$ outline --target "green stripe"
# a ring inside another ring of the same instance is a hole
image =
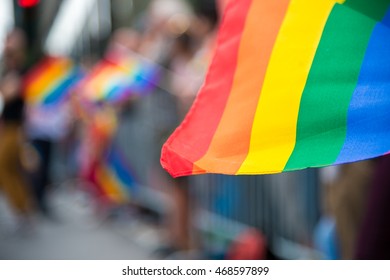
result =
[[[349,7],[377,21],[381,21],[385,15],[386,12],[390,2],[390,0],[348,0],[344,5]]]
[[[348,106],[357,83],[361,66],[368,43],[376,21],[349,7],[360,1],[350,1],[345,5],[335,5],[329,17],[322,35],[308,78],[302,97],[298,116],[296,145],[284,170],[291,170],[303,168],[309,166],[319,166],[331,164],[335,161],[345,141]]]

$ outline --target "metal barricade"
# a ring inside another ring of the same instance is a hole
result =
[[[230,242],[248,227],[257,229],[265,235],[272,249],[276,251],[283,251],[288,244],[308,249],[311,247],[313,230],[319,218],[320,212],[320,197],[318,172],[315,168],[301,171],[274,175],[252,176],[199,175],[190,178],[190,200],[193,217],[193,234],[203,249],[212,253],[225,250]],[[122,116],[116,141],[133,165],[137,175],[149,198],[156,193],[156,189],[150,187],[150,177],[159,165],[160,150],[164,141],[178,124],[175,99],[171,94],[161,90],[156,90],[153,94],[139,100]],[[162,199],[146,199],[150,208],[159,203],[158,211],[164,211],[164,203],[169,203],[169,199],[163,203]],[[293,253],[292,258],[299,257]]]
[[[283,258],[302,258],[302,251],[306,254],[303,258],[317,258],[316,252],[311,252],[313,231],[320,216],[321,208],[318,168],[299,171],[273,175],[254,176],[199,175],[190,177],[190,202],[192,227],[190,233],[204,252],[214,255],[226,250],[231,242],[241,233],[250,228],[256,229],[263,233],[272,250],[279,254]],[[157,173],[164,174],[159,162],[161,147],[165,140],[172,132],[179,122],[177,115],[175,98],[170,94],[161,90],[157,90],[152,94],[141,98],[121,113],[117,134],[114,140],[114,144],[120,147],[125,157],[131,165],[138,182],[142,187],[138,198],[143,206],[157,212],[162,216],[167,215],[169,206],[172,202],[169,196],[164,191],[164,179],[169,182],[168,175],[155,179],[151,178]],[[65,175],[64,167],[58,166],[57,171],[57,181],[61,181]],[[56,161],[57,166],[62,162]]]
[[[209,237],[205,242],[205,247],[216,251],[223,250],[241,233],[250,228],[257,229],[265,235],[272,250],[280,251],[285,249],[280,247],[281,242],[285,241],[301,246],[303,250],[310,250],[313,230],[319,218],[320,207],[317,170],[310,169],[302,171],[275,175],[255,176],[240,176],[206,175],[197,176],[192,179],[192,194],[196,203],[195,225],[203,237]],[[219,244],[216,248],[211,244],[213,241]],[[281,251],[282,258],[287,258]]]

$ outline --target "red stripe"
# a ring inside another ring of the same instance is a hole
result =
[[[56,58],[48,56],[43,59],[26,74],[23,79],[22,92],[24,96],[25,93],[25,89],[30,85],[50,67],[56,60]]]
[[[195,101],[190,111],[183,122],[175,131],[164,145],[162,150],[161,163],[164,168],[174,177],[186,175],[203,173],[203,171],[193,166],[193,163],[200,159],[207,151],[221,118],[230,93],[236,69],[241,38],[245,26],[246,18],[253,0],[241,0],[239,1],[231,1],[226,9],[225,16],[221,26],[216,53],[207,75],[206,80]],[[204,116],[210,116],[205,125],[204,121]],[[213,94],[218,90],[218,95]],[[186,158],[180,156],[186,154]]]

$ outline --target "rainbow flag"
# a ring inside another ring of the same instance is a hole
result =
[[[118,204],[122,204],[130,201],[131,196],[136,193],[136,182],[128,163],[126,162],[117,149],[111,149],[108,153],[106,158],[104,162],[99,166],[96,173],[97,181],[100,187],[108,198],[113,202]]]
[[[388,153],[390,149],[390,24],[389,0],[262,0],[242,0],[229,2],[220,30],[217,49],[203,86],[192,108],[181,125],[163,146],[161,161],[164,168],[174,176],[208,173],[239,174],[265,174],[345,163],[376,157]]]
[[[79,82],[83,76],[82,72],[70,59],[63,57],[46,57],[27,73],[24,83],[24,92],[26,101],[30,105],[36,105],[51,106],[60,104],[67,99],[71,91],[77,82]]]
[[[158,69],[154,64],[143,61],[134,55],[132,55],[125,58],[119,58],[113,57],[104,59],[94,67],[89,75],[85,79],[81,85],[81,90],[89,100],[96,101],[105,100],[113,103],[125,100],[130,96],[135,95],[143,95],[148,93],[154,88],[157,83],[159,78]]]

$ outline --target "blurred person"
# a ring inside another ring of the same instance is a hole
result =
[[[129,55],[129,53],[138,52],[141,44],[141,35],[136,30],[128,28],[122,28],[115,31],[112,36],[108,45],[107,50],[105,56],[109,58],[111,55],[116,56],[125,57]]]
[[[333,180],[329,181],[325,187],[326,189],[327,208],[325,214],[334,218],[336,229],[336,236],[340,252],[341,259],[354,259],[358,243],[358,238],[359,230],[362,225],[367,202],[367,196],[371,182],[375,178],[374,173],[376,166],[376,159],[363,161],[341,165],[338,169],[336,174]]]
[[[170,21],[179,15],[180,16],[185,16],[190,14],[190,10],[188,6],[184,1],[178,0],[153,0],[150,4],[147,11],[142,20],[142,41],[139,49],[139,53],[149,59],[158,63],[162,63],[166,57],[167,52],[169,52],[170,44],[171,29]]]
[[[130,106],[134,100],[130,97],[126,104],[120,103],[111,104],[107,101],[103,100],[97,102],[82,97],[86,95],[82,92],[78,95],[73,95],[71,101],[73,105],[74,112],[77,116],[77,122],[81,133],[78,157],[77,161],[80,167],[78,176],[87,183],[88,190],[92,195],[96,201],[97,208],[96,209],[99,216],[108,214],[114,203],[110,199],[104,191],[99,181],[99,169],[104,162],[107,152],[112,145],[113,139],[116,133],[118,113],[122,107]],[[133,53],[138,51],[141,42],[140,35],[137,31],[129,28],[122,28],[115,31],[109,41],[105,55],[105,59],[115,61],[128,58]],[[85,90],[82,86],[79,91]],[[89,70],[93,71],[93,66]]]
[[[169,68],[173,73],[170,80],[170,87],[172,92],[178,100],[178,113],[181,120],[184,117],[192,103],[195,94],[192,91],[192,84],[197,80],[193,77],[199,73],[194,73],[194,69],[190,65],[192,59],[194,55],[194,49],[193,40],[192,36],[188,33],[184,33],[176,38],[173,43],[171,51],[171,56]]]
[[[46,217],[52,217],[52,213],[47,201],[47,197],[50,183],[51,183],[50,173],[50,169],[52,162],[52,156],[53,146],[64,138],[69,128],[70,117],[69,114],[69,108],[66,106],[57,106],[52,108],[41,106],[27,106],[26,113],[26,130],[27,136],[32,145],[35,150],[38,157],[37,163],[34,169],[30,174],[31,182],[33,186],[33,192],[38,210]]]
[[[388,237],[390,233],[390,226],[388,222],[387,215],[390,198],[390,179],[388,171],[390,167],[390,160],[389,156],[384,156],[379,158],[347,164],[340,165],[333,181],[329,182],[327,195],[328,203],[328,210],[335,219],[336,223],[336,231],[342,259],[390,259],[390,242]]]
[[[167,223],[169,231],[168,246],[165,250],[165,254],[171,254],[176,251],[189,251],[191,247],[190,236],[190,215],[191,215],[189,202],[189,182],[187,177],[181,178],[169,179],[171,183],[170,194],[173,202],[167,218]],[[186,96],[184,92],[191,81],[193,77],[193,73],[188,66],[194,54],[193,47],[193,43],[191,35],[187,33],[184,33],[175,38],[171,47],[170,55],[168,61],[168,66],[172,73],[170,77],[170,85],[171,91],[177,99],[177,109],[178,119],[182,119],[187,111],[188,107],[182,105],[186,104]]]
[[[168,67],[173,73],[170,77],[170,86],[172,93],[177,98],[177,109],[178,119],[183,119],[192,104],[203,81],[215,42],[215,31],[218,20],[217,8],[214,1],[200,1],[196,9],[196,16],[193,20],[190,29],[174,39],[171,48],[170,57],[168,57]],[[166,255],[175,251],[189,252],[194,246],[191,239],[191,207],[193,202],[190,197],[189,186],[189,177],[180,177],[182,178],[170,179],[172,187],[170,190],[173,203],[168,219],[168,224],[170,236],[169,246],[166,250]]]
[[[219,13],[222,14],[223,14],[224,11],[227,6],[229,0],[217,0]]]
[[[37,209],[40,213],[49,218],[54,217],[47,200],[49,187],[52,181],[51,174],[53,163],[59,162],[61,158],[56,156],[55,161],[52,160],[53,151],[64,137],[69,129],[69,107],[67,102],[67,98],[74,84],[81,76],[81,72],[70,59],[63,57],[53,57],[45,55],[42,59],[29,70],[25,76],[23,90],[24,97],[26,101],[26,123],[25,127],[27,136],[38,157],[37,166],[29,173],[29,178],[33,187],[33,192],[36,203]]]
[[[356,238],[355,250],[353,252],[353,257],[356,259],[369,260],[386,260],[390,259],[390,225],[388,216],[390,204],[390,156],[387,155],[370,161],[374,167],[369,170],[371,180],[367,183],[367,188],[364,193],[365,201],[363,212],[360,216],[359,225],[355,234]],[[365,169],[364,173],[368,173]]]
[[[116,128],[116,114],[113,108],[106,104],[100,103],[94,108],[89,110],[81,119],[82,130],[81,141],[79,149],[79,155],[78,159],[79,167],[79,177],[85,181],[89,192],[96,201],[97,208],[96,209],[99,216],[105,215],[111,206],[111,202],[101,187],[99,183],[97,172],[112,141],[112,138]]]
[[[197,38],[200,50],[203,47],[205,42],[208,43],[210,39],[211,41],[215,40],[216,32],[216,28],[219,22],[220,16],[217,6],[215,1],[211,0],[198,0],[195,5],[195,17],[191,25],[191,31],[194,37]]]
[[[340,166],[331,166],[319,169],[319,181],[322,201],[321,202],[320,209],[321,215],[315,226],[312,237],[314,248],[320,252],[325,259],[340,259],[340,249],[338,237],[336,230],[336,224],[334,198],[334,193],[335,189],[332,184],[338,179]]]
[[[195,15],[189,27],[188,33],[191,39],[193,53],[191,58],[182,69],[175,70],[181,77],[176,79],[181,81],[181,89],[176,86],[180,83],[177,81],[173,81],[174,93],[178,97],[179,105],[178,103],[180,117],[183,118],[191,106],[199,90],[203,83],[207,69],[215,49],[216,43],[216,34],[219,17],[217,7],[215,1],[198,1],[195,7]]]
[[[336,225],[334,217],[327,215],[320,217],[320,219],[314,229],[313,238],[314,248],[320,252],[321,252],[324,258],[330,260],[335,260],[340,259],[339,244],[336,231]]]
[[[23,163],[31,163],[31,159],[34,157],[32,153],[24,154],[24,146],[26,142],[23,132],[24,118],[24,102],[21,92],[22,76],[24,72],[24,68],[26,48],[26,38],[24,32],[17,29],[8,34],[5,42],[4,55],[4,71],[1,75],[0,84],[0,90],[4,103],[1,119],[0,156],[0,188],[4,193],[13,209],[20,219],[21,226],[28,221],[32,210],[32,202],[30,196],[30,190],[25,177],[25,166]]]

